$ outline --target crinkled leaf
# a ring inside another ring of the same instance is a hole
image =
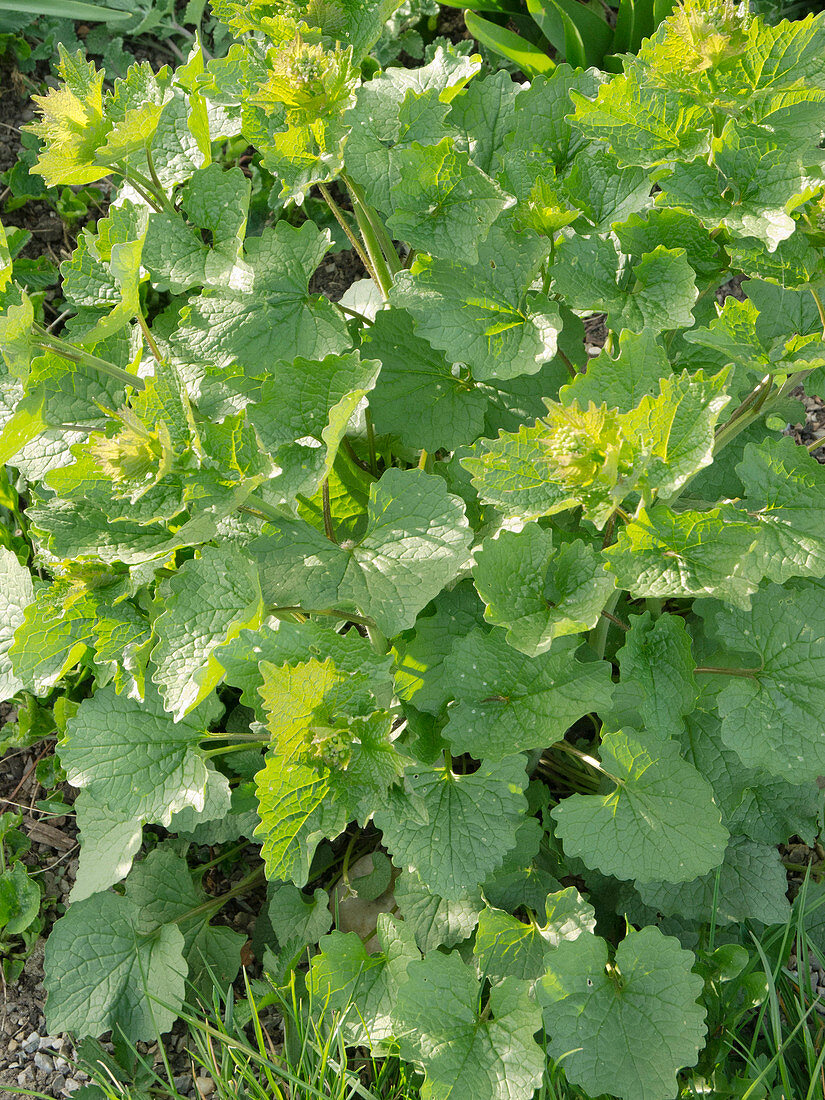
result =
[[[493,764],[483,764],[471,774],[457,774],[447,765],[412,768],[407,771],[405,794],[390,791],[387,806],[376,811],[374,818],[397,867],[417,872],[429,889],[446,899],[457,899],[486,879],[514,845],[517,826],[526,806],[523,792],[527,782],[524,757],[508,756]]]
[[[302,521],[283,521],[249,546],[260,567],[264,597],[269,604],[296,605],[310,609],[349,608],[374,619],[382,631],[390,637],[413,625],[417,612],[454,577],[465,560],[469,549],[469,530],[462,502],[448,494],[442,479],[419,471],[390,469],[371,487],[366,530],[350,549],[333,543]]]
[[[599,710],[609,705],[612,688],[610,668],[606,662],[580,662],[574,656],[580,643],[577,638],[558,638],[549,650],[531,659],[508,645],[501,630],[495,629],[487,634],[475,629],[458,640],[445,663],[456,705],[448,711],[449,719],[444,735],[457,753],[468,752],[477,759],[492,760],[506,757],[513,752],[542,748],[562,738],[575,721],[591,710]]]
[[[596,551],[581,540],[554,545],[553,532],[530,522],[519,532],[502,531],[497,537],[485,540],[476,556],[474,583],[486,606],[484,619],[507,630],[507,642],[530,657],[548,650],[556,637],[581,633],[594,627],[615,585],[613,577],[606,573]]]

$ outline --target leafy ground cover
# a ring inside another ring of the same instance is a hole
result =
[[[175,70],[136,63],[111,85],[88,57],[62,49],[59,86],[36,98],[33,171],[52,189],[117,185],[113,203],[60,267],[60,323],[46,323],[41,300],[17,273],[9,234],[0,236],[1,457],[12,473],[3,485],[0,687],[36,733],[38,713],[55,724],[58,762],[73,788],[82,852],[70,904],[46,943],[47,1028],[93,1038],[111,1030],[122,1050],[169,1029],[191,999],[232,982],[251,949],[275,985],[293,988],[302,1035],[323,1050],[329,1035],[305,1005],[321,1006],[343,1047],[367,1052],[390,1095],[413,1072],[426,1095],[516,1100],[536,1092],[659,1100],[682,1095],[813,1095],[822,1061],[805,955],[822,934],[814,885],[794,914],[778,844],[816,841],[822,813],[825,532],[822,527],[822,466],[783,432],[804,417],[798,390],[820,397],[825,376],[822,160],[825,16],[773,24],[709,0],[680,8],[616,75],[561,67],[526,86],[484,67],[470,46],[433,41],[413,69],[373,59],[393,4],[293,8],[219,0],[213,10],[233,41],[224,57],[208,58],[198,37]],[[336,302],[309,289],[319,267],[347,244],[366,273]],[[225,903],[269,883],[252,943],[219,919]],[[220,893],[207,873],[252,845],[261,854]],[[606,327],[603,350],[588,357],[584,322],[599,316]],[[232,1039],[232,1008],[218,999],[213,1029]],[[802,1054],[785,1056],[790,1003]],[[242,1027],[269,986],[259,986],[240,1010]],[[745,297],[718,293],[735,278]]]

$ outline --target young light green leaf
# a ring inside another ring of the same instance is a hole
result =
[[[547,919],[546,925],[539,924],[536,917],[527,924],[497,908],[485,908],[480,914],[473,952],[481,977],[497,982],[509,976],[523,980],[534,981],[545,973],[549,957],[561,941],[575,939],[585,933],[592,934],[595,928],[595,912],[573,886],[548,895],[545,906]]]
[[[616,784],[614,791],[604,795],[572,794],[551,811],[567,855],[580,857],[587,865],[618,878],[647,882],[661,880],[678,883],[689,881],[721,864],[729,834],[721,823],[721,815],[713,800],[712,788],[693,767],[682,758],[676,743],[633,731],[620,731],[603,735],[600,753],[603,773]]]
[[[327,1004],[332,1011],[346,1012],[342,1021],[345,1032],[353,1043],[370,1046],[373,1051],[382,1052],[383,1046],[397,1033],[394,1017],[398,988],[405,982],[409,965],[420,958],[420,953],[405,922],[397,922],[389,915],[381,914],[378,919],[377,933],[382,949],[381,954],[369,955],[363,943],[356,933],[334,932],[322,938],[319,945],[320,951],[311,961],[308,985],[318,1003]]]

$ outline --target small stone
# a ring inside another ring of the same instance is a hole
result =
[[[64,1092],[69,1095],[83,1087],[83,1082],[74,1078],[70,1078],[65,1081]]]
[[[62,1091],[66,1083],[66,1078],[61,1074],[54,1078],[50,1083],[52,1089],[56,1092]]]
[[[207,1097],[211,1095],[215,1088],[215,1083],[210,1077],[198,1077],[195,1082],[195,1084],[198,1094],[202,1097]]]
[[[6,1044],[7,1052],[11,1054],[18,1050],[20,1043],[15,1039],[9,1039]]]
[[[187,1091],[191,1085],[191,1078],[189,1074],[184,1074],[173,1077],[173,1082],[174,1086],[178,1091],[183,1092]]]
[[[37,1032],[31,1032],[23,1043],[23,1050],[27,1053],[32,1053],[39,1048],[40,1036]]]
[[[41,1050],[58,1049],[61,1044],[62,1040],[58,1037],[45,1036],[40,1039],[39,1048]]]
[[[65,1071],[68,1067],[68,1062],[64,1058],[60,1057],[54,1057],[54,1066],[55,1070],[61,1072]]]
[[[34,1065],[39,1069],[45,1072],[50,1073],[54,1072],[54,1063],[51,1057],[39,1050],[34,1056]]]
[[[29,1077],[29,1070],[27,1069],[17,1075],[16,1079],[19,1087],[25,1085]]]

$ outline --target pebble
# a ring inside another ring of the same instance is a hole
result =
[[[50,1083],[54,1092],[59,1092],[64,1089],[66,1082],[66,1078],[61,1074],[52,1079]]]
[[[48,1055],[39,1050],[34,1056],[34,1065],[43,1072],[52,1073],[55,1067],[53,1059]]]
[[[15,1039],[8,1039],[6,1046],[7,1052],[11,1054],[18,1050],[20,1043]]]
[[[74,1078],[70,1078],[65,1081],[64,1090],[66,1093],[70,1094],[83,1087],[83,1082],[80,1081]]]
[[[173,1077],[173,1082],[174,1086],[178,1091],[183,1092],[188,1091],[192,1083],[190,1074],[184,1074]]]
[[[198,1094],[202,1097],[207,1097],[211,1095],[215,1088],[215,1083],[211,1078],[205,1077],[198,1077],[195,1082],[196,1087]]]
[[[40,1035],[36,1032],[31,1032],[23,1044],[23,1049],[25,1053],[34,1053],[34,1051],[38,1050],[40,1042]]]

